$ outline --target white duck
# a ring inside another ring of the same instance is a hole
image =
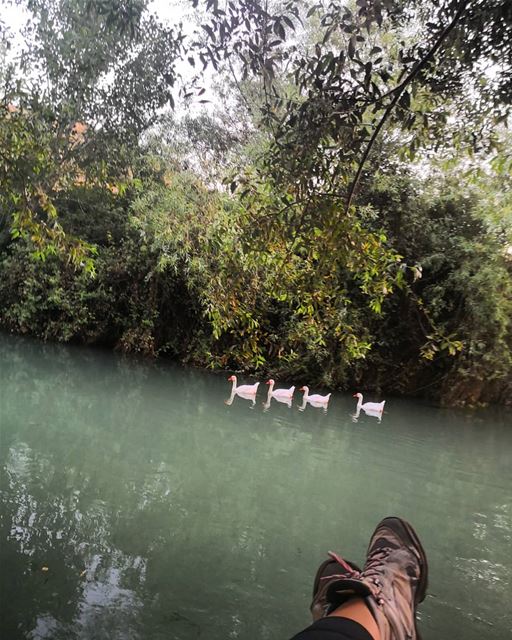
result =
[[[287,400],[292,398],[295,390],[295,386],[293,386],[288,389],[278,389],[274,390],[275,381],[273,379],[269,379],[266,383],[269,387],[268,393],[272,396],[278,400],[283,399]]]
[[[324,396],[317,394],[309,395],[309,388],[306,386],[304,386],[299,389],[304,392],[303,398],[304,402],[308,402],[314,405],[315,403],[324,405],[328,403],[331,395],[331,393]]]
[[[234,374],[228,378],[228,382],[229,381],[233,383],[231,392],[241,396],[246,395],[256,395],[258,387],[260,383],[258,382],[252,385],[243,385],[237,386],[237,378]]]
[[[357,414],[362,409],[370,415],[372,415],[368,412],[382,413],[384,411],[384,407],[386,400],[379,403],[368,402],[363,404],[363,395],[358,392],[352,396],[358,398],[358,402],[356,410]]]

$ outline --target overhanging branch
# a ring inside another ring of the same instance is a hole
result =
[[[351,206],[355,191],[367,159],[380,132],[392,111],[398,102],[405,88],[415,79],[418,74],[432,58],[438,50],[450,32],[453,30],[470,1],[471,0],[463,0],[460,4],[458,9],[450,23],[443,29],[432,47],[423,58],[416,63],[403,81],[393,90],[394,96],[385,111],[374,131],[363,154],[353,181],[352,181],[348,195],[344,213],[347,214]]]

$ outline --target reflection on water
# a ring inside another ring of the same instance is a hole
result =
[[[510,463],[512,436],[510,414],[491,411],[472,413],[447,411],[397,399],[388,400],[382,426],[362,413],[355,428],[352,397],[336,394],[331,399],[329,413],[276,402],[260,392],[255,401],[234,396],[225,404],[226,378],[167,365],[132,361],[98,351],[60,347],[0,336],[0,567],[0,634],[2,638],[194,639],[199,637],[256,639],[287,638],[307,623],[312,577],[326,550],[332,548],[360,563],[374,524],[385,514],[399,514],[414,522],[428,551],[431,579],[430,593],[421,611],[423,638],[509,638],[512,624],[509,601],[511,591],[512,473]]]
[[[302,403],[298,408],[301,412],[305,411],[306,407],[309,405],[312,407],[319,409],[322,409],[325,414],[328,410],[328,402],[319,402],[305,396],[304,395]]]
[[[350,415],[353,422],[358,422],[360,415],[362,409],[364,415],[374,418],[376,418],[379,423],[382,421],[383,411],[370,409],[358,406],[355,413]]]

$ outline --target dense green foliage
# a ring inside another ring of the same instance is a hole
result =
[[[476,30],[487,3],[478,1],[469,15],[464,3],[437,3],[431,22],[405,2],[356,3],[358,9],[312,3],[308,13],[295,1],[278,4],[271,15],[258,2],[228,3],[228,15],[210,0],[208,19],[189,43],[179,29],[164,27],[140,2],[39,0],[25,3],[31,11],[27,50],[20,62],[4,66],[0,118],[0,323],[5,329],[54,340],[101,344],[144,355],[164,354],[199,365],[262,372],[338,387],[378,388],[389,392],[424,393],[452,404],[510,400],[512,372],[512,241],[509,140],[503,128],[510,102],[506,87],[509,47],[494,30],[481,41]],[[195,81],[178,87],[176,65],[181,54],[195,67],[213,65],[219,75],[218,110],[172,116],[160,110],[180,93],[187,104],[205,94]],[[460,94],[460,81],[448,83],[441,51],[460,79],[471,75],[486,56],[500,49],[506,59],[499,75],[478,84],[478,101]],[[472,34],[471,56],[458,57],[462,27]],[[40,75],[21,79],[29,64],[40,68]],[[413,19],[421,26],[416,36],[406,36]],[[293,35],[301,20],[305,26],[300,39]],[[451,146],[459,155],[450,159],[444,151]]]

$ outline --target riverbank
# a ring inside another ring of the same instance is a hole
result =
[[[364,381],[360,380],[349,381],[345,387],[323,387],[322,381],[312,380],[305,371],[298,380],[289,378],[284,374],[280,381],[294,383],[299,386],[306,384],[319,385],[324,391],[347,392],[351,394],[356,391],[368,392],[375,397],[398,397],[422,400],[426,400],[439,406],[450,407],[463,407],[476,409],[492,405],[512,409],[512,391],[505,381],[500,388],[491,381],[480,381],[476,387],[468,388],[447,387],[442,393],[446,393],[446,397],[432,391],[432,385],[427,385],[423,388],[412,388],[404,390],[400,394],[392,387],[373,382],[370,376]],[[76,341],[65,342],[61,340],[47,340],[40,337],[9,333],[0,328],[0,336],[4,335],[7,338],[33,341],[34,346],[38,344],[49,347],[61,345],[78,346],[82,349],[93,349],[92,353],[106,354],[110,352],[123,353],[125,357],[135,365],[150,361],[159,362],[163,365],[175,363],[193,370],[213,372],[223,379],[231,374],[233,370],[209,366],[202,363],[195,363],[187,358],[181,360],[163,355],[158,356],[154,354],[149,355],[141,352],[125,351],[121,348],[100,342],[95,344]],[[276,375],[275,370],[270,369],[257,371],[250,371],[239,370],[235,371],[243,380],[264,382],[271,377]],[[486,402],[478,400],[483,397],[500,398],[500,401]],[[468,398],[464,402],[460,402],[460,397]]]

